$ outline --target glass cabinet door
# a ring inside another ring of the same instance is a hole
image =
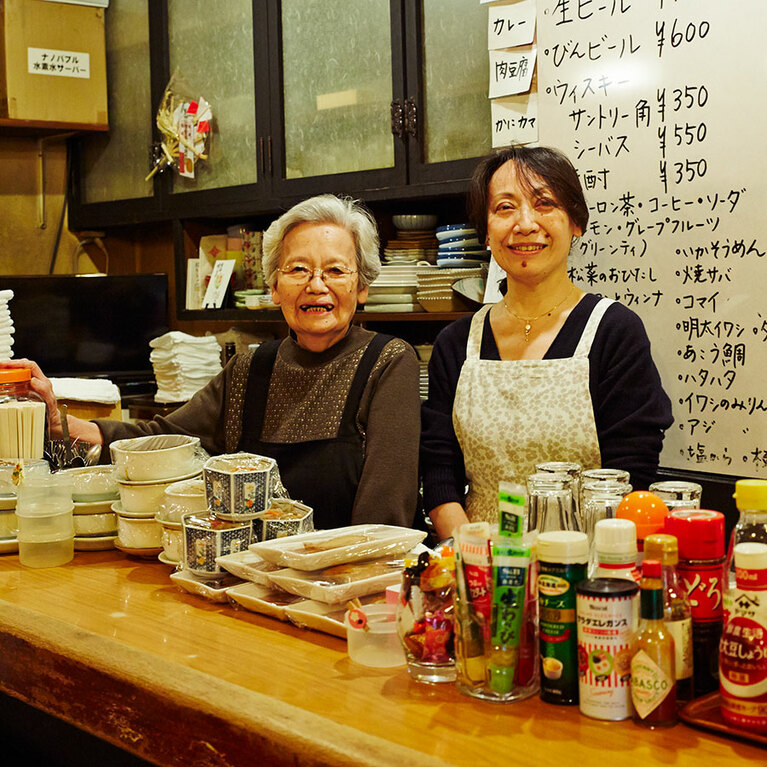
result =
[[[397,150],[391,130],[391,105],[394,90],[392,68],[393,50],[390,0],[284,0],[280,3],[282,90],[283,112],[281,130],[284,179],[297,179],[393,168],[397,160]],[[275,167],[275,176],[282,172]]]
[[[258,159],[256,125],[256,97],[253,30],[253,5],[251,0],[168,0],[168,36],[170,73],[175,73],[178,82],[190,90],[186,95],[195,98],[203,98],[211,104],[213,115],[213,132],[208,159],[196,163],[194,180],[173,172],[172,187],[174,193],[252,184],[258,182]]]
[[[150,169],[150,155],[152,139],[150,60],[148,9],[146,0],[122,0],[111,3],[105,14],[106,58],[108,77],[108,108],[109,132],[105,134],[91,134],[81,141],[80,204],[88,204],[151,197],[153,193],[153,181],[144,179]]]
[[[411,147],[411,181],[430,175],[426,166],[472,159],[485,155],[491,148],[491,116],[488,96],[489,74],[487,39],[488,8],[478,2],[462,0],[420,0],[420,50],[408,49],[411,59],[420,58],[420,69],[411,66],[407,92],[414,97],[420,90],[421,98],[418,104],[419,126],[419,144]],[[421,80],[420,85],[415,79],[419,73]]]

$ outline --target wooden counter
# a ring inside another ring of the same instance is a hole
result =
[[[764,749],[679,725],[666,731],[648,732],[630,722],[608,723],[583,718],[576,709],[551,706],[534,699],[502,706],[462,697],[452,685],[426,686],[411,682],[405,669],[377,671],[350,663],[342,640],[224,605],[215,605],[179,590],[168,580],[169,568],[157,562],[134,559],[117,552],[76,553],[74,561],[64,567],[35,570],[21,567],[15,555],[0,556],[0,690],[160,765],[385,765],[429,767],[436,765],[592,765],[608,759],[611,767],[764,764]]]

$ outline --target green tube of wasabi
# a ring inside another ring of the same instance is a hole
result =
[[[530,564],[531,549],[518,542],[511,543],[508,538],[499,537],[493,541],[491,548],[492,572],[492,602],[491,649],[488,666],[488,682],[490,690],[499,694],[507,694],[513,690],[519,658],[521,633],[523,621],[526,587]]]

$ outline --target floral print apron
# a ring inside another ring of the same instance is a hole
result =
[[[585,468],[597,468],[602,464],[589,386],[589,353],[598,325],[612,300],[603,298],[594,306],[572,358],[506,361],[479,359],[485,317],[491,306],[484,307],[473,316],[467,344],[467,357],[460,374],[453,406],[453,426],[463,454],[469,489],[466,501],[466,513],[471,521],[486,521],[496,525],[498,517],[498,483],[503,480],[513,480],[524,484],[528,475],[534,472],[536,463],[547,461],[575,461]]]

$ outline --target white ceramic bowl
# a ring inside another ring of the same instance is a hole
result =
[[[101,514],[110,512],[112,509],[112,504],[114,503],[114,499],[108,499],[110,500],[95,501],[86,503],[82,502],[74,502],[73,514],[76,515]],[[117,496],[119,499],[119,491]]]
[[[120,498],[124,511],[131,513],[155,514],[160,510],[165,498],[165,489],[175,481],[173,480],[146,482],[131,482],[123,480],[118,480]]]
[[[161,526],[162,530],[161,540],[165,555],[167,559],[176,563],[181,562],[183,555],[183,543],[184,539],[183,526],[181,522],[171,522],[158,517],[157,520]]]
[[[416,230],[431,229],[437,226],[437,216],[429,214],[401,214],[399,215],[394,215],[392,219],[395,227],[401,230]]]
[[[110,501],[118,498],[118,489],[115,476],[115,467],[111,465],[100,465],[74,468],[65,470],[61,473],[70,476],[73,481],[72,499],[77,503],[87,503],[101,501]]]
[[[184,513],[205,511],[207,507],[206,493],[204,480],[200,478],[181,481],[173,483],[165,488],[163,504],[160,510],[160,516],[163,520],[180,523]]]
[[[118,528],[118,541],[123,548],[136,549],[150,549],[162,547],[162,527],[155,519],[154,514],[128,514],[120,511],[117,515]]]
[[[118,480],[122,478],[129,481],[153,481],[169,479],[176,480],[192,473],[195,465],[195,459],[200,443],[200,438],[186,435],[154,435],[116,441],[110,445],[112,460],[116,467]]]
[[[113,533],[117,530],[117,515],[113,512],[108,513],[77,515],[73,516],[74,532],[75,536],[84,536],[105,535]]]

